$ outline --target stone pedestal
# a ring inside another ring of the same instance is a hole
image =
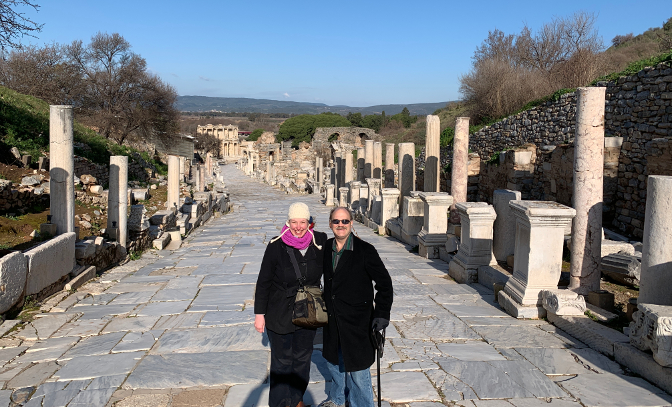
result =
[[[361,182],[357,181],[351,181],[349,188],[349,208],[353,213],[357,213],[359,210],[360,200],[360,196]]]
[[[432,115],[428,115],[426,120],[426,134],[425,157],[424,188],[424,192],[440,192],[440,120],[438,116]]]
[[[424,222],[424,201],[418,196],[419,192],[415,192],[408,196],[404,197],[401,215],[401,240],[412,246],[418,245],[418,235],[422,229]]]
[[[41,237],[50,236],[52,237],[57,235],[57,225],[52,223],[41,223],[40,226],[39,232]]]
[[[439,258],[439,249],[445,245],[448,219],[448,209],[452,202],[452,198],[448,193],[434,192],[423,192],[418,194],[424,205],[424,212],[423,227],[418,235],[419,255],[425,258]]]
[[[403,206],[405,203],[404,197],[410,196],[410,192],[416,189],[415,182],[416,184],[415,171],[415,143],[399,143],[398,166],[398,182],[401,195],[401,202],[402,206],[400,210],[403,214],[405,210]]]
[[[73,123],[73,115],[72,106],[66,105],[51,105],[50,110],[50,212],[52,218],[52,223],[57,225],[57,234],[69,233],[75,231],[74,217],[75,213],[74,168]]]
[[[545,316],[546,312],[542,305],[541,291],[546,290],[556,290],[560,278],[565,228],[576,213],[574,209],[554,202],[540,201],[516,201],[509,202],[516,220],[516,230],[513,275],[498,296],[499,303],[508,313],[517,318],[539,318]]]
[[[186,166],[184,158],[180,157],[179,160],[179,176],[180,182],[185,182],[187,181],[185,175],[185,166]]]
[[[469,148],[469,117],[457,117],[456,122],[455,133],[453,143],[453,160],[451,166],[451,194],[455,200],[450,211],[450,222],[453,224],[459,224],[460,220],[460,216],[455,206],[458,203],[467,202]]]
[[[325,205],[328,206],[334,206],[334,192],[335,186],[332,184],[327,184],[326,187],[326,192]]]
[[[449,264],[449,275],[459,283],[476,283],[478,279],[478,267],[496,264],[492,251],[493,226],[496,216],[494,208],[486,203],[482,202],[473,202],[469,203],[463,202],[456,205],[461,221],[461,243],[458,251]]]
[[[110,156],[109,184],[107,229],[112,228],[115,221],[118,229],[118,241],[124,248],[128,248],[126,242],[128,229],[127,225],[128,197],[128,156]]]
[[[372,207],[375,197],[379,196],[380,192],[381,180],[376,178],[367,178],[366,180],[368,189],[367,204],[367,214],[371,219],[371,211]]]
[[[399,214],[399,201],[400,191],[395,188],[382,188],[381,193],[382,199],[381,203],[380,222],[379,234],[387,234],[386,229],[386,224],[389,219],[398,218]]]
[[[642,303],[641,301],[637,303],[638,310],[633,315],[633,322],[630,323],[630,331],[629,338],[632,345],[643,351],[651,351],[653,355],[653,359],[662,366],[667,367],[672,367],[672,306],[650,304]]]
[[[375,142],[374,145],[373,167],[373,171],[372,178],[382,179],[382,142]]]
[[[349,187],[342,187],[340,188],[339,189],[339,206],[344,207],[348,207],[348,197]]]
[[[365,182],[364,170],[365,168],[365,148],[361,147],[357,149],[357,176],[356,180],[360,182]]]
[[[364,184],[362,184],[360,188],[359,197],[360,195],[359,208],[359,213],[364,214],[366,214],[366,212],[368,208],[368,185]]]
[[[672,249],[672,176],[663,176],[653,175],[648,177],[643,243],[639,303],[665,305],[672,305]]]
[[[318,188],[317,189],[318,193],[321,193],[323,185],[324,177],[324,173],[323,175],[324,169],[323,158],[319,157],[315,160],[317,160],[316,173],[316,179]]]
[[[395,184],[394,159],[395,154],[394,143],[386,143],[385,163],[384,180],[384,188],[394,188]]]
[[[168,165],[167,194],[166,208],[176,212],[179,208],[179,199],[180,195],[179,182],[179,156],[168,155],[167,160]]]
[[[499,189],[494,191],[493,196],[493,205],[497,216],[494,222],[493,229],[493,252],[497,261],[505,261],[508,256],[514,254],[515,246],[515,237],[516,223],[515,218],[509,205],[509,201],[521,200],[521,191],[503,190]]]
[[[369,179],[367,178],[372,178],[373,174],[374,156],[374,140],[365,140],[365,157],[364,176],[364,180]]]
[[[570,280],[569,288],[582,295],[586,295],[591,291],[598,291],[600,287],[600,266],[601,256],[603,184],[604,162],[604,135],[605,87],[589,87],[577,89],[577,106],[574,157],[574,171],[572,203],[577,212],[573,220]]]

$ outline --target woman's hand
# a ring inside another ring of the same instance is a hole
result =
[[[262,314],[256,314],[254,324],[255,328],[259,333],[263,333],[265,329],[265,316]]]

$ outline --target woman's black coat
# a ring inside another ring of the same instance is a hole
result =
[[[332,247],[334,239],[330,239],[325,243],[324,268],[325,285],[324,296],[329,316],[328,326],[324,328],[323,357],[333,364],[338,365],[338,346],[340,342],[346,371],[352,372],[367,369],[375,362],[375,350],[371,326],[373,318],[383,318],[389,320],[393,297],[393,290],[391,278],[375,248],[370,244],[353,235],[353,251],[344,251],[334,272],[332,265]],[[374,281],[376,290],[374,307]]]
[[[256,285],[254,310],[254,314],[265,314],[265,321],[267,329],[279,334],[293,333],[297,327],[291,322],[294,302],[298,285],[296,274],[286,249],[287,245],[279,238],[278,240],[268,245],[265,251]],[[305,255],[301,255],[299,250],[292,248],[302,273],[306,278],[305,285],[319,286],[323,271],[323,250],[318,249],[312,242]],[[327,239],[327,234],[320,232],[314,232],[317,244],[325,248],[324,244]]]

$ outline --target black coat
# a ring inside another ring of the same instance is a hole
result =
[[[332,265],[332,247],[334,239],[330,239],[325,243],[324,268],[325,285],[324,296],[329,316],[328,326],[324,328],[323,357],[333,364],[338,365],[338,346],[340,342],[346,371],[352,372],[367,369],[375,362],[375,349],[372,331],[372,320],[377,317],[389,320],[393,297],[393,290],[391,278],[375,248],[370,244],[353,235],[353,251],[344,251],[334,273]],[[374,307],[374,281],[376,290]]]
[[[267,329],[279,334],[293,333],[297,327],[291,321],[295,296],[298,285],[296,274],[286,249],[286,244],[279,238],[278,240],[268,245],[265,251],[256,285],[254,310],[254,314],[265,314],[265,321]],[[319,250],[312,242],[305,255],[301,255],[299,250],[293,249],[302,274],[307,277],[304,284],[319,286],[323,273],[323,256],[324,250]],[[315,242],[323,247],[328,236],[321,232],[315,232]]]

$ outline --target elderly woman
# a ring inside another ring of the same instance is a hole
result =
[[[296,202],[289,207],[288,219],[279,236],[271,240],[265,251],[256,285],[254,312],[255,312],[255,329],[262,334],[266,330],[270,342],[271,354],[269,407],[288,407],[303,406],[303,397],[309,381],[310,364],[316,330],[298,327],[292,323],[292,317],[295,294],[299,284],[288,250],[293,251],[306,285],[320,286],[323,270],[323,253],[322,246],[327,239],[327,234],[312,231],[313,223],[307,204]]]

